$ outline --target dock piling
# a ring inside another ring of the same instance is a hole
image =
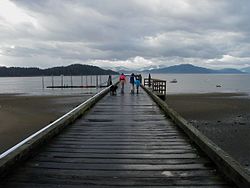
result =
[[[44,89],[44,76],[42,76],[42,89]]]

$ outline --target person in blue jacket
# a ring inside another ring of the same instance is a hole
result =
[[[139,88],[141,84],[139,77],[136,77],[135,84],[136,88],[136,92],[138,95],[139,91]]]

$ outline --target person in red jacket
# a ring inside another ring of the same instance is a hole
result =
[[[122,73],[119,78],[121,86],[121,93],[124,94],[124,86],[126,82],[126,76]]]

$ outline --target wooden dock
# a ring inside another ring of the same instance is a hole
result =
[[[235,187],[226,181],[216,169],[214,164],[200,150],[199,152],[190,139],[169,119],[165,117],[164,113],[160,110],[157,104],[141,89],[139,95],[130,95],[127,87],[126,94],[114,96],[107,95],[92,108],[88,113],[66,128],[58,135],[49,142],[34,152],[30,158],[10,171],[8,175],[1,180],[0,187],[9,188],[17,187],[30,188],[53,188],[57,187],[64,188],[87,187],[207,187]]]

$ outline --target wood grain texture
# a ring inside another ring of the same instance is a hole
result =
[[[86,115],[68,127],[48,144],[41,148],[36,155],[14,170],[0,183],[0,187],[34,187],[38,188],[49,187],[75,188],[76,187],[183,187],[234,187],[222,178],[213,165],[208,159],[193,146],[191,141],[168,119],[162,113],[158,107],[147,94],[142,91],[139,95],[131,95],[127,93],[123,95],[111,96],[107,96],[103,99]]]

